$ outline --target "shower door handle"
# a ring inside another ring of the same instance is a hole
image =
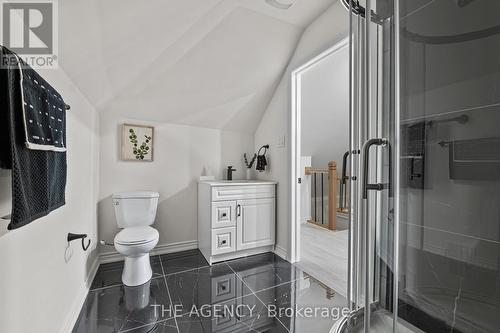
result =
[[[386,188],[390,188],[389,184],[376,183],[372,184],[368,183],[368,178],[369,156],[369,151],[371,147],[375,145],[378,146],[383,146],[388,145],[388,140],[383,138],[374,138],[376,139],[371,139],[365,142],[363,146],[362,164],[363,168],[362,191],[362,198],[367,199],[369,190],[375,190],[380,191]]]

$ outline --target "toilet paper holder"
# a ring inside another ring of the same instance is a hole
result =
[[[90,247],[91,241],[89,238],[87,243],[85,246],[85,237],[86,239],[88,235],[86,234],[80,234],[68,233],[67,238],[68,243],[72,241],[77,239],[81,239],[81,244],[84,251],[88,251],[86,250]]]

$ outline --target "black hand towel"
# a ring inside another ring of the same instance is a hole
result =
[[[22,74],[20,69],[6,64],[11,64],[18,58],[11,52],[2,46],[1,50],[0,77],[0,167],[12,169],[12,206],[11,221],[8,228],[15,229],[25,225],[36,219],[46,215],[65,204],[65,192],[67,167],[66,162],[66,152],[49,150],[35,150],[27,148],[28,138],[24,120],[23,95],[21,84]],[[66,140],[66,133],[65,128],[60,136],[64,146]],[[54,89],[44,81],[38,81],[43,83],[45,88]],[[40,92],[33,92],[33,96],[40,96]],[[28,89],[36,89],[32,87]]]
[[[269,145],[263,145],[259,150],[257,154],[257,159],[256,170],[260,172],[261,172],[265,171],[267,164],[267,160],[265,156],[269,147]],[[264,151],[261,155],[261,152],[264,148]]]
[[[267,161],[265,155],[261,155],[257,157],[257,161],[256,170],[258,170],[260,172],[264,172],[267,165]]]

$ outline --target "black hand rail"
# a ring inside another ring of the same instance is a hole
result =
[[[389,189],[392,187],[388,184],[384,184],[380,183],[368,184],[369,152],[370,148],[374,145],[380,146],[389,144],[387,139],[379,138],[374,138],[376,139],[371,139],[365,142],[363,146],[363,151],[362,162],[363,168],[362,191],[362,198],[367,199],[369,190],[375,190],[380,191],[387,188]],[[389,163],[389,178],[393,177],[392,176],[391,163]],[[390,191],[389,195],[392,196],[392,191]]]
[[[346,189],[347,181],[349,177],[347,175],[347,159],[350,153],[350,151],[346,151],[343,156],[342,167],[342,173],[340,191],[339,196],[340,198],[339,207],[342,211],[345,207],[346,209],[347,203],[346,205],[347,200],[345,197],[346,193],[347,193]]]

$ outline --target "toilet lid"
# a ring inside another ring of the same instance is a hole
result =
[[[157,230],[149,226],[142,226],[138,227],[134,227],[126,228],[119,232],[115,237],[115,243],[132,245],[133,244],[141,244],[153,241],[158,239],[159,235]]]

